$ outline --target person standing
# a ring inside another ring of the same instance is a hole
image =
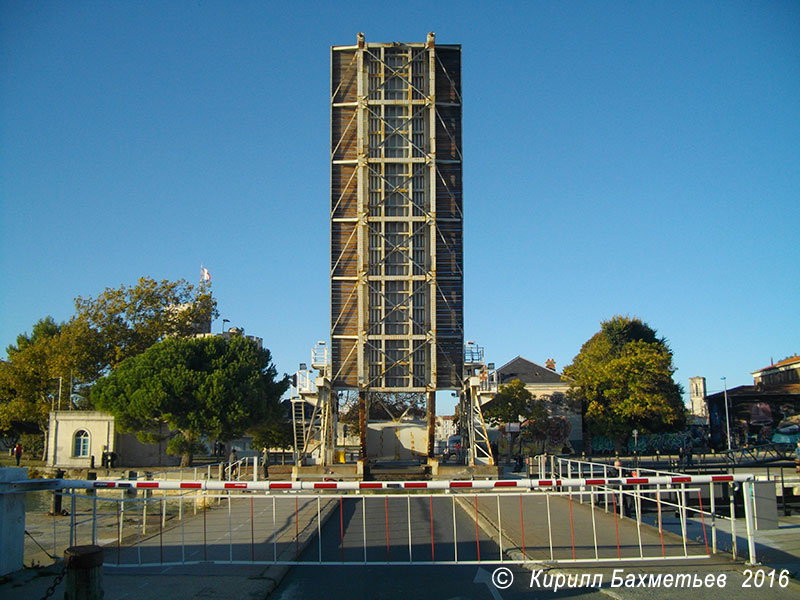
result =
[[[522,471],[523,467],[523,460],[522,455],[518,454],[514,456],[515,460],[515,465],[513,469],[512,470],[513,473],[518,473]]]
[[[229,478],[233,480],[236,476],[238,471],[238,464],[237,466],[238,457],[235,449],[232,446],[228,459],[229,467]]]
[[[14,450],[14,454],[16,462],[16,466],[20,465],[21,458],[23,450],[22,446],[18,443],[17,443]]]

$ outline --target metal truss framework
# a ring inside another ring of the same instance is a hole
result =
[[[367,397],[369,391],[430,393],[438,389],[460,389],[462,380],[463,310],[462,191],[460,46],[435,46],[433,33],[423,44],[366,44],[361,33],[356,46],[332,47],[331,118],[331,384],[334,389],[357,389]]]
[[[328,358],[328,347],[321,341],[311,351],[311,369],[303,368],[296,373],[296,381],[291,391],[292,418],[294,441],[294,456],[295,464],[300,465],[306,464],[307,460],[313,457],[319,464],[328,465],[333,464],[337,422],[337,399],[330,386],[330,368]]]
[[[339,405],[338,394],[331,389],[329,353],[325,342],[319,342],[311,351],[311,370],[304,363],[295,375],[296,380],[291,392],[292,417],[294,437],[294,464],[303,465],[311,462],[327,466],[333,464]],[[463,362],[465,375],[459,401],[459,430],[462,434],[463,460],[469,466],[495,464],[485,421],[482,412],[482,406],[495,397],[498,390],[498,376],[493,364],[487,365],[484,360],[484,349],[469,341],[463,349]],[[428,438],[428,453],[432,458],[434,425],[432,417],[435,413],[435,395],[431,393],[425,394],[411,393],[412,398],[402,414],[398,414],[382,400],[380,394],[367,394],[360,391],[360,423],[362,459],[366,457],[366,432],[370,402],[378,402],[391,421],[400,422],[408,412],[418,407],[422,396],[427,396]]]
[[[484,349],[469,342],[464,348],[464,365],[466,377],[459,405],[460,422],[459,426],[462,436],[462,444],[466,451],[466,462],[469,466],[482,465],[494,465],[495,463],[485,422],[482,412],[482,405],[494,398],[498,390],[496,371],[488,369],[484,361]]]

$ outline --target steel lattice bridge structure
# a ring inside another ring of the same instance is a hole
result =
[[[321,341],[312,352],[311,369],[301,363],[292,396],[296,464],[333,465],[339,396],[344,393],[357,394],[361,462],[377,458],[382,452],[367,440],[372,403],[380,401],[379,394],[404,394],[423,404],[427,430],[423,440],[416,441],[412,459],[434,459],[435,392],[449,390],[459,394],[463,459],[467,465],[494,465],[480,406],[491,397],[485,363],[472,344],[465,346],[463,320],[464,305],[461,46],[437,44],[432,32],[423,43],[369,43],[358,33],[356,45],[331,47],[330,245],[331,323],[330,346]]]

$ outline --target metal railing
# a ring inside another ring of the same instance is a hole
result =
[[[297,372],[297,393],[303,395],[312,395],[317,393],[316,378],[315,372],[311,370],[301,370]]]
[[[203,479],[210,480],[214,479],[221,480],[240,480],[250,476],[256,482],[260,477],[259,473],[263,473],[263,455],[256,455],[241,458],[231,463],[226,461],[205,465],[201,467],[181,467],[174,469],[168,469],[160,471],[132,471],[135,475],[134,480],[142,479],[156,481],[199,481]]]
[[[671,500],[679,496],[683,502],[668,501],[663,505],[679,510],[681,533],[685,535],[688,516],[701,521],[704,535],[707,541],[705,528],[708,521],[711,533],[711,552],[716,553],[721,550],[720,538],[725,535],[733,560],[738,558],[736,499],[738,490],[743,487],[742,499],[745,521],[745,532],[750,564],[756,564],[755,536],[755,506],[753,484],[758,480],[754,474],[738,475],[726,474],[697,476],[633,466],[617,466],[567,458],[551,456],[539,461],[539,468],[547,470],[549,460],[551,471],[559,477],[584,479],[590,483],[598,478],[608,481],[625,481],[628,485],[621,485],[619,493],[620,500],[618,509],[621,515],[632,499],[638,512],[653,512],[652,502],[644,492],[653,485],[647,482],[668,479],[672,482],[663,490]],[[688,483],[697,486],[697,503],[686,503],[685,494],[687,490],[682,488]],[[661,530],[664,525],[661,517],[662,507],[658,506],[654,509],[658,514],[657,522],[652,518],[648,524],[657,526]],[[719,506],[717,501],[719,495],[728,502]],[[608,510],[607,494],[603,503],[604,509]],[[720,528],[720,522],[727,523],[727,527]],[[579,502],[583,503],[583,495],[579,493]],[[661,482],[655,488],[661,489]],[[645,505],[640,504],[645,498]]]
[[[745,464],[749,466],[756,464],[764,464],[782,460],[794,459],[794,448],[793,444],[787,443],[769,443],[760,445],[733,449],[720,453],[720,456],[728,463],[734,465]]]
[[[570,471],[585,467],[561,462],[561,475],[550,479],[391,482],[162,480],[52,481],[69,502],[69,518],[52,516],[52,539],[37,542],[55,557],[68,545],[91,543],[106,546],[106,565],[129,566],[175,565],[202,562],[272,564],[371,564],[574,563],[698,559],[717,551],[714,504],[705,511],[701,492],[706,485],[753,484],[749,475],[605,477],[589,467],[584,477],[569,477]],[[750,563],[755,563],[752,506],[745,501],[745,518]],[[703,542],[696,541],[690,515],[700,520]],[[15,482],[19,490],[26,482]]]

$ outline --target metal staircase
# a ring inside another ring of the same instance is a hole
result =
[[[296,374],[291,396],[294,439],[295,464],[302,465],[311,457],[323,464],[330,464],[333,459],[333,449],[335,442],[335,411],[331,404],[332,395],[328,378],[329,368],[327,350],[323,341],[312,350],[312,369],[307,369],[304,363]]]
[[[300,455],[304,452],[306,439],[305,434],[305,412],[304,407],[306,403],[303,398],[297,397],[292,397],[292,411],[294,438],[295,463],[299,464]]]
[[[497,390],[496,375],[492,365],[485,365],[483,348],[471,342],[466,342],[464,356],[464,367],[467,378],[465,388],[461,398],[461,424],[462,438],[467,451],[467,460],[470,467],[477,464],[494,465],[494,460],[491,450],[490,441],[481,409],[482,405],[495,396]]]

